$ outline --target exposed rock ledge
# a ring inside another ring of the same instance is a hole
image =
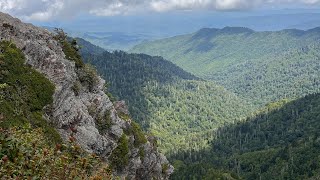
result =
[[[22,50],[26,57],[26,63],[45,75],[49,80],[55,84],[54,102],[47,114],[46,119],[54,124],[56,128],[65,141],[67,140],[72,132],[71,129],[76,129],[77,131],[74,136],[81,147],[87,151],[95,153],[107,160],[111,153],[117,146],[118,140],[124,132],[122,131],[131,126],[131,122],[120,119],[113,104],[103,90],[104,80],[100,79],[93,91],[82,90],[77,96],[71,88],[78,79],[74,62],[67,60],[58,42],[53,38],[53,34],[44,29],[36,27],[30,24],[23,23],[19,20],[8,15],[0,12],[0,39],[12,41]],[[168,179],[169,175],[173,172],[173,167],[170,165],[165,156],[158,152],[152,143],[148,142],[141,146],[144,150],[144,158],[141,159],[138,152],[139,148],[130,147],[129,156],[129,164],[122,172],[118,172],[118,175],[132,179]],[[112,123],[110,130],[103,134],[98,131],[95,120],[97,116],[101,116],[109,110]],[[135,136],[129,136],[129,143],[133,142]],[[163,165],[168,167],[163,170]]]

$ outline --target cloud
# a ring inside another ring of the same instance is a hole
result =
[[[259,0],[250,1],[246,0],[164,0],[160,1],[152,1],[151,6],[154,10],[159,11],[166,11],[176,9],[204,9],[223,10],[229,10],[246,9],[254,7],[254,6]]]
[[[1,0],[0,3],[0,11],[12,14],[13,15],[20,17],[24,19],[41,20],[47,20],[53,17],[58,15],[60,11],[64,8],[64,5],[63,1],[59,0]]]
[[[97,8],[94,8],[89,11],[92,15],[93,14],[100,16],[106,16],[119,15],[123,15],[135,13],[147,10],[151,9],[150,8],[150,4],[148,0],[110,0],[103,4]]]
[[[103,16],[124,15],[150,11],[162,12],[174,10],[188,10],[201,9],[221,11],[228,10],[242,10],[255,8],[264,5],[273,5],[282,4],[299,3],[311,5],[319,5],[320,0],[0,0],[0,11],[6,12],[24,19],[29,20],[45,21],[50,19],[69,18],[81,13],[88,13],[99,16]]]

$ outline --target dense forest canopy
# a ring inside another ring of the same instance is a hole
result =
[[[119,99],[125,100],[128,105],[133,117],[137,121],[147,130],[159,138],[159,146],[164,152],[173,153],[180,149],[199,149],[208,146],[208,143],[212,137],[212,131],[219,127],[246,117],[253,110],[250,104],[219,86],[212,82],[202,80],[183,70],[174,64],[159,57],[154,57],[143,54],[130,54],[120,51],[116,51],[112,53],[106,51],[100,55],[91,54],[81,50],[83,56],[86,61],[95,65],[100,73],[106,80],[108,84],[108,90]],[[86,46],[79,41],[80,46]]]
[[[212,171],[203,171],[203,169],[208,169],[233,172],[232,174],[248,179],[316,179],[320,177],[320,161],[319,157],[320,143],[320,136],[319,132],[320,124],[320,94],[312,94],[303,98],[289,102],[285,100],[275,103],[270,104],[259,115],[244,122],[239,122],[235,124],[220,128],[216,131],[216,135],[209,148],[202,151],[191,153],[187,151],[176,155],[170,158],[175,159],[180,168],[176,169],[173,179],[191,179],[195,177],[199,179],[212,176],[216,172]]]

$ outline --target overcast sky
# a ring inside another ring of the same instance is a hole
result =
[[[262,8],[263,7],[275,7],[279,6],[284,7],[294,4],[299,8],[299,4],[305,8],[318,8],[320,4],[320,0],[0,0],[0,11],[5,12],[28,21],[46,21],[64,19],[69,19],[80,14],[90,14],[94,16],[105,16],[126,15],[130,15],[149,12],[157,12],[161,13],[169,11],[184,10],[201,10],[224,11],[243,10],[243,11]]]

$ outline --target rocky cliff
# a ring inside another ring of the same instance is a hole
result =
[[[132,179],[167,179],[174,169],[169,163],[164,155],[158,152],[152,137],[141,137],[140,129],[132,122],[123,102],[118,102],[112,103],[104,91],[104,80],[97,76],[94,83],[89,84],[82,80],[86,69],[76,67],[75,61],[70,61],[64,52],[61,44],[52,33],[44,29],[36,27],[30,24],[22,23],[20,20],[0,12],[0,39],[11,41],[17,45],[23,52],[26,58],[26,63],[45,75],[55,86],[54,100],[53,104],[47,106],[44,111],[47,121],[53,124],[63,139],[67,141],[71,136],[75,138],[76,142],[85,150],[91,153],[95,153],[100,156],[108,162],[112,163],[111,161],[125,158],[116,156],[124,156],[128,159],[119,168],[118,165],[113,166],[115,175]],[[123,154],[116,154],[125,139],[127,143],[128,151]]]

